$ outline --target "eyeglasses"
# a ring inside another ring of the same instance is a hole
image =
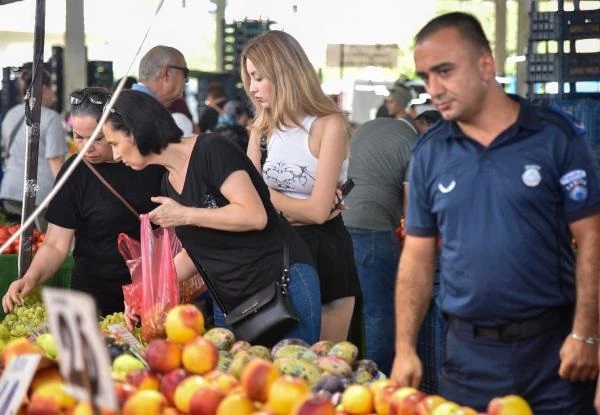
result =
[[[110,114],[115,114],[120,117],[123,118],[121,113],[116,109],[115,110],[114,106],[109,110]],[[107,111],[108,101],[104,104],[103,111],[103,113]]]
[[[184,75],[185,80],[186,84],[189,80],[189,74],[190,72],[188,68],[186,67],[179,66],[173,65],[167,65],[168,68],[177,69],[182,71]]]
[[[87,99],[91,103],[97,105],[104,105],[108,100],[109,96],[105,94],[91,93],[79,91],[75,91],[70,96],[70,105],[79,105],[83,103]]]

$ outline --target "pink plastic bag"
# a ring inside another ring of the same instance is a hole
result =
[[[118,238],[118,249],[125,260],[131,274],[132,284],[123,286],[125,303],[132,313],[141,316],[142,334],[145,341],[157,337],[164,337],[164,324],[166,313],[180,301],[180,292],[185,293],[184,297],[197,295],[207,289],[199,274],[181,283],[178,282],[173,258],[182,248],[173,228],[159,228],[152,230],[148,215],[140,215],[141,224],[139,241],[125,234],[121,233]]]

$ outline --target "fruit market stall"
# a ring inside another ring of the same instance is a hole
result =
[[[400,387],[377,370],[375,362],[358,358],[358,348],[350,342],[334,343],[325,340],[310,345],[298,339],[283,339],[270,348],[238,340],[230,330],[223,328],[205,328],[205,317],[195,305],[183,304],[168,310],[164,320],[164,336],[142,341],[138,328],[132,333],[125,328],[122,312],[107,316],[99,322],[100,339],[109,357],[113,389],[119,409],[93,408],[89,401],[75,398],[59,369],[62,350],[72,359],[69,349],[61,349],[51,334],[42,327],[15,337],[14,332],[0,331],[7,344],[3,345],[1,365],[8,368],[12,358],[25,353],[41,354],[42,359],[21,404],[20,415],[81,415],[85,414],[162,415],[194,414],[227,415],[286,415],[334,415],[403,414],[460,415],[479,414],[471,408],[409,387]],[[24,328],[40,322],[45,316],[44,306],[38,290],[6,318],[25,321]],[[513,395],[491,399],[486,414],[531,415],[531,409],[522,398]]]

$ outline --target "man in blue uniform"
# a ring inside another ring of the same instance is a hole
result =
[[[415,144],[409,184],[410,189],[403,254],[400,261],[396,289],[396,357],[391,377],[403,385],[418,386],[423,369],[415,351],[416,336],[430,298],[437,236],[441,237],[441,290],[438,302],[447,322],[439,393],[448,399],[483,411],[493,397],[516,393],[527,399],[536,414],[592,414],[594,381],[598,373],[598,277],[600,270],[600,178],[580,127],[564,113],[547,108],[536,107],[519,98],[506,95],[495,79],[495,62],[487,40],[477,19],[465,13],[450,13],[433,19],[417,34],[414,54],[416,69],[444,120],[433,127]],[[579,244],[576,259],[570,245],[573,236]]]

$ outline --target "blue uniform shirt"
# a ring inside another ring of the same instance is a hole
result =
[[[575,299],[574,256],[568,223],[600,212],[600,180],[590,149],[583,136],[559,115],[546,108],[535,107],[520,98],[520,111],[517,121],[500,135],[486,148],[463,134],[455,123],[441,122],[432,127],[413,147],[413,161],[410,173],[406,233],[415,236],[436,236],[439,232],[441,239],[441,287],[439,302],[443,312],[480,324],[495,325],[535,317],[548,308],[573,304]]]

